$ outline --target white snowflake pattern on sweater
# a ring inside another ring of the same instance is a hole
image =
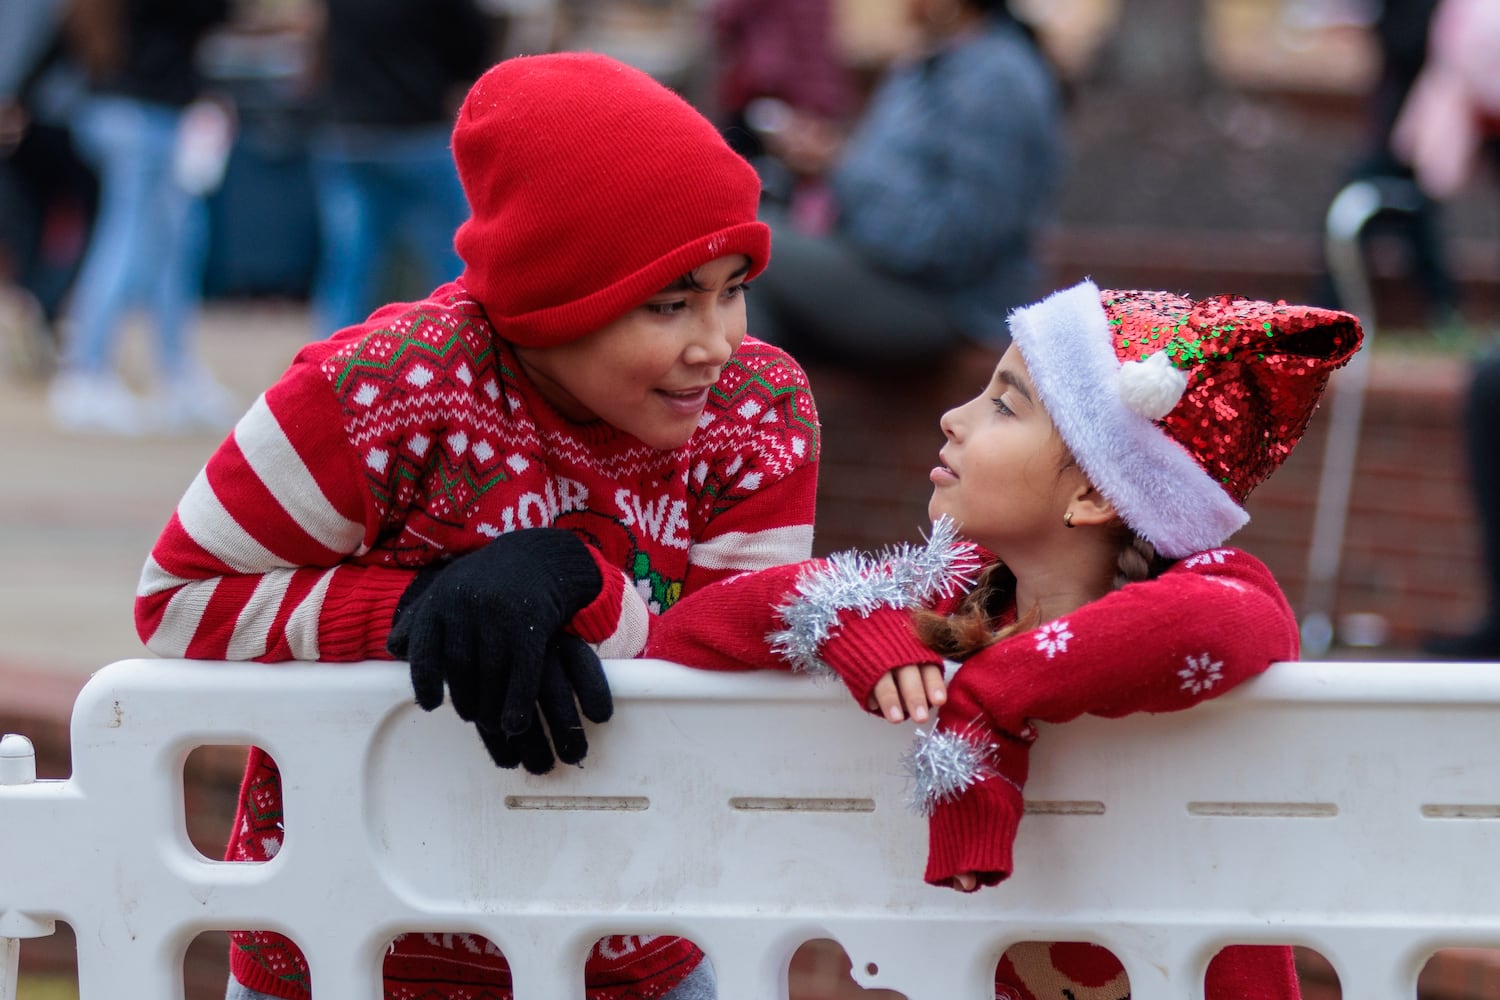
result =
[[[650,580],[636,580],[633,588],[652,614],[662,614],[663,609],[658,601],[654,599]]]
[[[446,951],[461,951],[476,955],[487,954],[501,958],[504,954],[495,944],[482,936],[465,933],[422,933],[422,939],[433,946]]]
[[[634,954],[657,939],[657,935],[618,935],[602,937],[595,943],[595,951],[604,957],[611,959],[621,958]]]
[[[1189,569],[1212,564],[1221,565],[1237,554],[1235,549],[1220,548],[1205,550],[1183,560],[1183,567]]]
[[[1059,620],[1042,625],[1036,632],[1036,650],[1045,652],[1048,659],[1054,658],[1057,653],[1065,653],[1068,647],[1068,643],[1073,637],[1066,620]]]
[[[1177,673],[1183,680],[1182,689],[1196,695],[1210,690],[1223,679],[1222,669],[1223,665],[1222,661],[1212,659],[1211,653],[1205,652],[1198,656],[1188,655],[1185,659],[1186,666]]]

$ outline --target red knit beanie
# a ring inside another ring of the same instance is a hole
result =
[[[508,59],[491,68],[470,88],[453,133],[454,158],[472,213],[456,234],[456,249],[465,263],[464,281],[502,337],[525,346],[561,345],[602,328],[689,272],[719,257],[741,254],[750,258],[750,278],[762,271],[769,257],[770,230],[756,219],[761,184],[752,166],[728,147],[712,124],[687,102],[643,72],[596,53],[561,53]]]

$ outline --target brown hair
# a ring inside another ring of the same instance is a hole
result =
[[[944,615],[921,608],[915,614],[915,629],[924,645],[946,658],[960,661],[1009,636],[1035,628],[1040,623],[1037,609],[1017,610],[1017,620],[996,630],[992,624],[1015,601],[1016,577],[1004,564],[997,561],[985,567],[980,573],[975,586],[952,615]],[[1113,589],[1118,590],[1127,584],[1154,578],[1171,565],[1173,561],[1157,555],[1154,545],[1123,526]]]

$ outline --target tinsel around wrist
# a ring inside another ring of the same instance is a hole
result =
[[[841,611],[854,611],[864,618],[881,607],[921,608],[972,585],[981,564],[973,544],[956,540],[956,524],[946,516],[934,522],[928,542],[920,546],[902,544],[873,555],[852,551],[833,554],[819,567],[801,575],[791,596],[774,610],[786,627],[766,635],[773,653],[788,661],[794,671],[825,677],[838,675],[818,654],[838,625]]]
[[[926,731],[918,730],[912,745],[902,757],[902,763],[912,783],[908,805],[914,813],[930,818],[938,806],[955,802],[974,786],[988,779],[1002,775],[998,768],[999,747],[990,739],[988,731],[978,722],[961,731],[935,728]]]

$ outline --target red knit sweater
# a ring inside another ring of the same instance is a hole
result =
[[[974,748],[971,781],[962,790],[930,791],[927,881],[938,885],[961,872],[979,872],[982,884],[995,885],[1012,871],[1012,847],[1023,810],[1023,793],[1036,722],[1063,723],[1085,713],[1109,717],[1184,709],[1228,690],[1278,661],[1296,658],[1299,647],[1295,617],[1268,568],[1244,551],[1223,547],[1185,558],[1154,580],[1130,584],[1049,623],[1009,637],[969,657],[954,675],[932,733],[919,738],[919,746],[947,744]],[[644,654],[713,670],[787,667],[766,636],[786,627],[786,603],[829,566],[815,561],[737,578],[699,592],[673,609],[649,640]],[[818,655],[844,680],[862,710],[878,679],[896,666],[943,661],[918,641],[909,612],[888,604],[868,612],[831,608],[837,619]],[[1285,1000],[1299,995],[1287,948],[1231,948],[1210,967],[1208,1000]],[[1024,982],[1058,981],[1044,950],[1032,960],[1047,963],[1047,969],[1001,965],[997,996],[1034,1000]],[[938,611],[952,611],[960,596],[929,602]],[[1100,995],[1080,980],[1069,987],[1079,997]],[[929,783],[922,773],[915,774],[918,791]],[[1122,644],[1125,636],[1150,638]]]
[[[250,409],[189,488],[146,562],[136,600],[137,629],[149,647],[162,655],[214,659],[354,661],[382,657],[396,602],[421,567],[474,550],[505,531],[546,524],[571,529],[591,545],[607,583],[600,598],[576,615],[570,627],[609,658],[638,655],[659,613],[684,595],[737,573],[804,559],[810,551],[819,444],[817,417],[805,376],[784,351],[749,338],[726,366],[691,441],[674,452],[655,450],[603,423],[576,425],[557,414],[526,380],[509,345],[497,339],[478,306],[457,283],[443,286],[422,302],[387,306],[364,324],[302,349],[287,371]],[[411,934],[400,937],[386,963],[388,993],[432,997],[508,997],[509,968],[494,948],[463,936]],[[685,940],[628,938],[595,949],[585,972],[591,1000],[659,997],[695,967],[702,954]],[[251,750],[227,859],[264,862],[282,845],[280,776],[264,752]],[[296,947],[276,934],[234,934],[232,972],[243,984],[281,998],[307,997],[308,966]]]

